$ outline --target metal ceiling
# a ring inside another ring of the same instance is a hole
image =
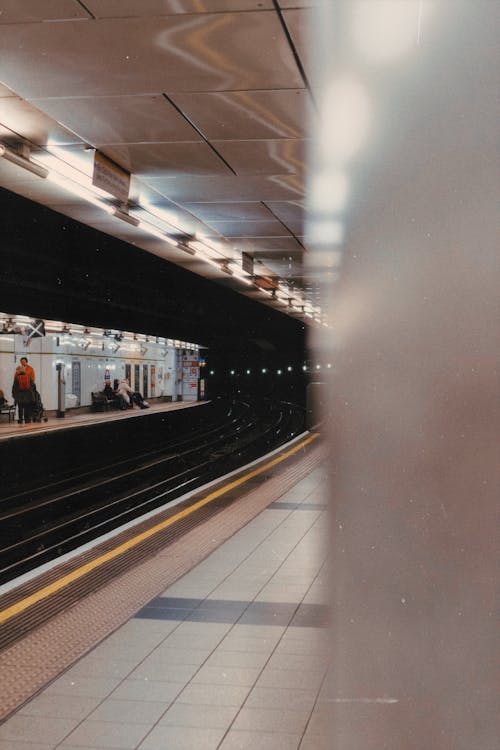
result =
[[[128,223],[68,189],[67,182],[44,179],[0,158],[0,185],[77,220],[143,248],[289,314],[319,320],[315,283],[304,274],[305,179],[309,124],[315,111],[308,83],[307,30],[314,0],[26,0],[1,0],[0,5],[0,142],[15,150],[27,145],[24,156],[51,169],[67,165],[85,177],[91,174],[95,149],[132,174],[129,208],[163,231],[165,217],[184,233],[212,243],[208,254],[189,254],[149,232]],[[242,251],[254,257],[254,275],[274,278],[275,296],[258,288],[241,268]]]

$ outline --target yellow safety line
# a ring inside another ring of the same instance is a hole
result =
[[[200,508],[231,490],[279,463],[296,453],[319,436],[316,432],[288,451],[262,466],[253,470],[239,478],[216,490],[184,510],[132,538],[90,562],[82,566],[0,612],[0,624],[19,614],[33,605],[81,578],[88,573],[120,555],[182,519],[188,516]]]

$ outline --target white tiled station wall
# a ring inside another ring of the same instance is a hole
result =
[[[10,402],[15,369],[20,363],[20,358],[25,355],[36,371],[36,384],[45,408],[49,410],[57,409],[57,364],[64,364],[66,408],[91,405],[91,393],[104,389],[106,374],[113,385],[114,380],[126,377],[130,365],[130,382],[134,389],[137,373],[139,377],[137,390],[144,394],[144,368],[147,368],[148,398],[168,397],[174,401],[182,396],[182,368],[180,354],[176,346],[169,346],[164,343],[137,341],[125,338],[121,341],[95,333],[88,335],[59,333],[32,339],[27,347],[25,336],[16,334],[0,336],[0,388]],[[78,362],[80,366],[80,391],[79,398],[73,383],[73,369]]]

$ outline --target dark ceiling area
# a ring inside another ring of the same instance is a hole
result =
[[[305,336],[304,325],[299,321],[273,310],[133,246],[2,189],[0,193],[0,208],[2,216],[2,232],[0,273],[1,311],[170,337],[206,346],[218,358],[227,354],[232,360],[244,362],[256,358],[260,361],[280,362],[284,357],[296,363],[304,358]]]

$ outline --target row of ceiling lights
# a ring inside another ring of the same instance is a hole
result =
[[[312,366],[304,365],[300,368],[304,372],[321,370],[323,366],[321,364],[311,365]],[[232,369],[227,373],[231,376],[238,376],[241,374],[251,375],[253,370],[247,369],[241,372]],[[294,368],[290,365],[285,368],[279,368],[275,370],[276,374],[280,375],[286,372],[293,372]],[[274,371],[270,368],[262,368],[257,370],[257,374],[270,374]],[[216,370],[209,370],[209,375],[216,375]],[[325,365],[325,369],[331,369],[332,365],[329,363]]]
[[[44,323],[44,330],[46,334],[62,334],[67,342],[72,342],[68,337],[93,337],[97,336],[116,341],[118,343],[123,341],[127,342],[150,343],[182,349],[188,352],[197,352],[201,346],[193,343],[145,334],[121,331],[114,329],[91,328],[78,324],[70,324],[59,321],[46,320],[42,321],[37,321],[25,315],[13,315],[5,313],[0,313],[0,333],[5,333],[25,335],[34,328],[36,323],[40,322]]]
[[[291,288],[287,281],[278,279],[278,287],[271,290],[262,288],[254,276],[243,269],[241,258],[229,257],[224,253],[231,249],[212,239],[185,231],[176,216],[144,200],[140,203],[116,205],[110,202],[112,195],[92,184],[92,179],[88,172],[88,164],[81,161],[74,164],[68,163],[73,157],[55,146],[50,146],[47,150],[37,153],[35,159],[31,159],[29,146],[25,143],[16,151],[4,144],[0,144],[0,157],[60,186],[111,215],[159,239],[177,249],[200,259],[268,297],[272,300],[318,323],[324,322],[319,307],[313,305]]]

